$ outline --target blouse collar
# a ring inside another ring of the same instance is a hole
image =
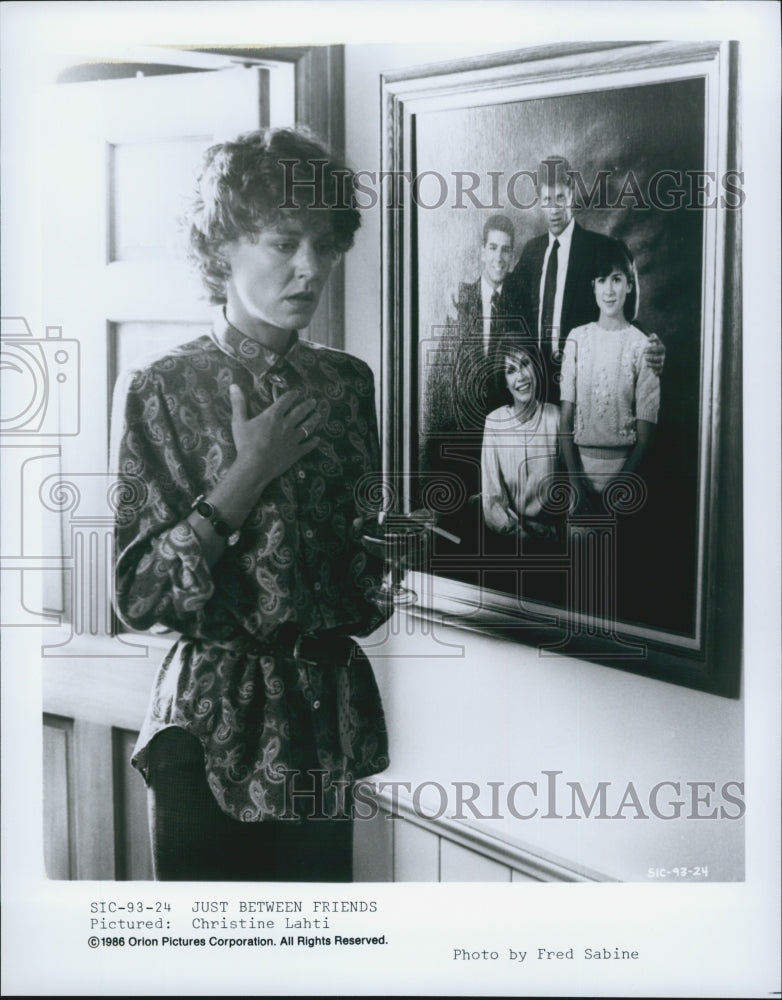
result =
[[[543,408],[539,400],[536,400],[534,407],[532,407],[526,416],[520,417],[513,405],[509,405],[508,408],[511,418],[515,421],[518,426],[523,427],[538,423],[543,412]]]
[[[308,342],[300,340],[297,331],[293,331],[293,341],[286,352],[280,353],[246,336],[229,322],[222,309],[214,321],[211,333],[212,338],[219,349],[242,365],[255,377],[260,377],[288,363],[302,375],[307,366],[307,357]]]

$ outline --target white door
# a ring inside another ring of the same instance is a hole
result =
[[[196,337],[209,328],[212,311],[186,264],[179,222],[204,149],[216,140],[269,124],[269,70],[254,67],[53,86],[44,131],[47,166],[44,197],[44,313],[47,323],[61,328],[66,369],[59,389],[62,468],[43,483],[47,546],[61,533],[64,558],[72,560],[80,554],[72,551],[74,526],[106,516],[110,400],[117,372],[138,357]],[[56,578],[48,579],[46,602],[54,610],[65,611],[78,632],[106,632],[110,618],[101,581],[102,571],[93,560],[89,572],[66,572],[63,598],[58,600]],[[59,503],[50,499],[57,488]]]
[[[58,557],[63,568],[46,572],[45,605],[62,616],[62,628],[42,630],[44,722],[44,853],[50,878],[150,878],[143,782],[127,763],[165,639],[111,636],[112,518],[108,461],[110,400],[117,371],[141,355],[196,337],[209,328],[212,311],[185,265],[178,220],[204,149],[218,138],[293,119],[292,87],[279,108],[270,108],[269,69],[239,68],[104,82],[60,85],[52,90],[43,136],[47,157],[44,209],[43,311],[48,335],[39,359],[48,376],[46,408],[48,421],[35,438],[54,446],[45,458],[28,465],[39,481],[22,485],[26,503],[42,505],[44,561]]]

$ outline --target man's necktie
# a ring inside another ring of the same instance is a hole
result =
[[[493,347],[500,332],[499,323],[499,301],[500,293],[496,289],[492,294],[490,308],[490,325],[489,352]]]
[[[547,354],[554,349],[554,343],[558,346],[558,331],[553,332],[554,320],[554,305],[556,293],[558,262],[558,253],[559,243],[555,238],[550,252],[545,277],[543,300],[541,308],[541,322],[540,331],[541,345],[545,350]]]

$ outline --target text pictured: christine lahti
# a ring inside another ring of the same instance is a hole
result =
[[[249,898],[245,899],[195,898],[191,901],[173,903],[163,898],[152,900],[109,898],[95,899],[89,902],[89,935],[86,942],[91,949],[109,948],[172,949],[290,949],[383,947],[389,943],[385,929],[380,926],[378,901],[371,899],[301,899]]]
[[[194,895],[192,899],[178,895],[167,899],[164,891],[155,898],[137,898],[106,895],[92,898],[85,909],[86,943],[91,950],[178,952],[260,952],[291,953],[299,950],[342,951],[354,954],[358,951],[389,949],[382,959],[392,958],[394,944],[402,945],[398,913],[381,896],[361,895],[338,899],[277,897],[270,893],[256,892],[252,898]],[[556,966],[593,963],[626,967],[643,960],[642,945],[604,941],[569,943],[525,940],[513,947],[503,943],[489,946],[460,941],[463,931],[436,934],[426,947],[428,957],[453,968],[455,962],[473,971],[480,966]],[[530,937],[528,927],[523,937]]]

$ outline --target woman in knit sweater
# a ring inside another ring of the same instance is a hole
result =
[[[652,442],[659,409],[660,391],[659,378],[644,361],[643,353],[647,343],[646,335],[633,325],[637,300],[637,285],[633,261],[625,247],[618,242],[603,251],[595,262],[593,286],[600,315],[598,320],[573,330],[566,341],[562,367],[560,424],[563,457],[572,482],[577,491],[580,510],[599,509],[599,500],[612,480],[638,470]]]

